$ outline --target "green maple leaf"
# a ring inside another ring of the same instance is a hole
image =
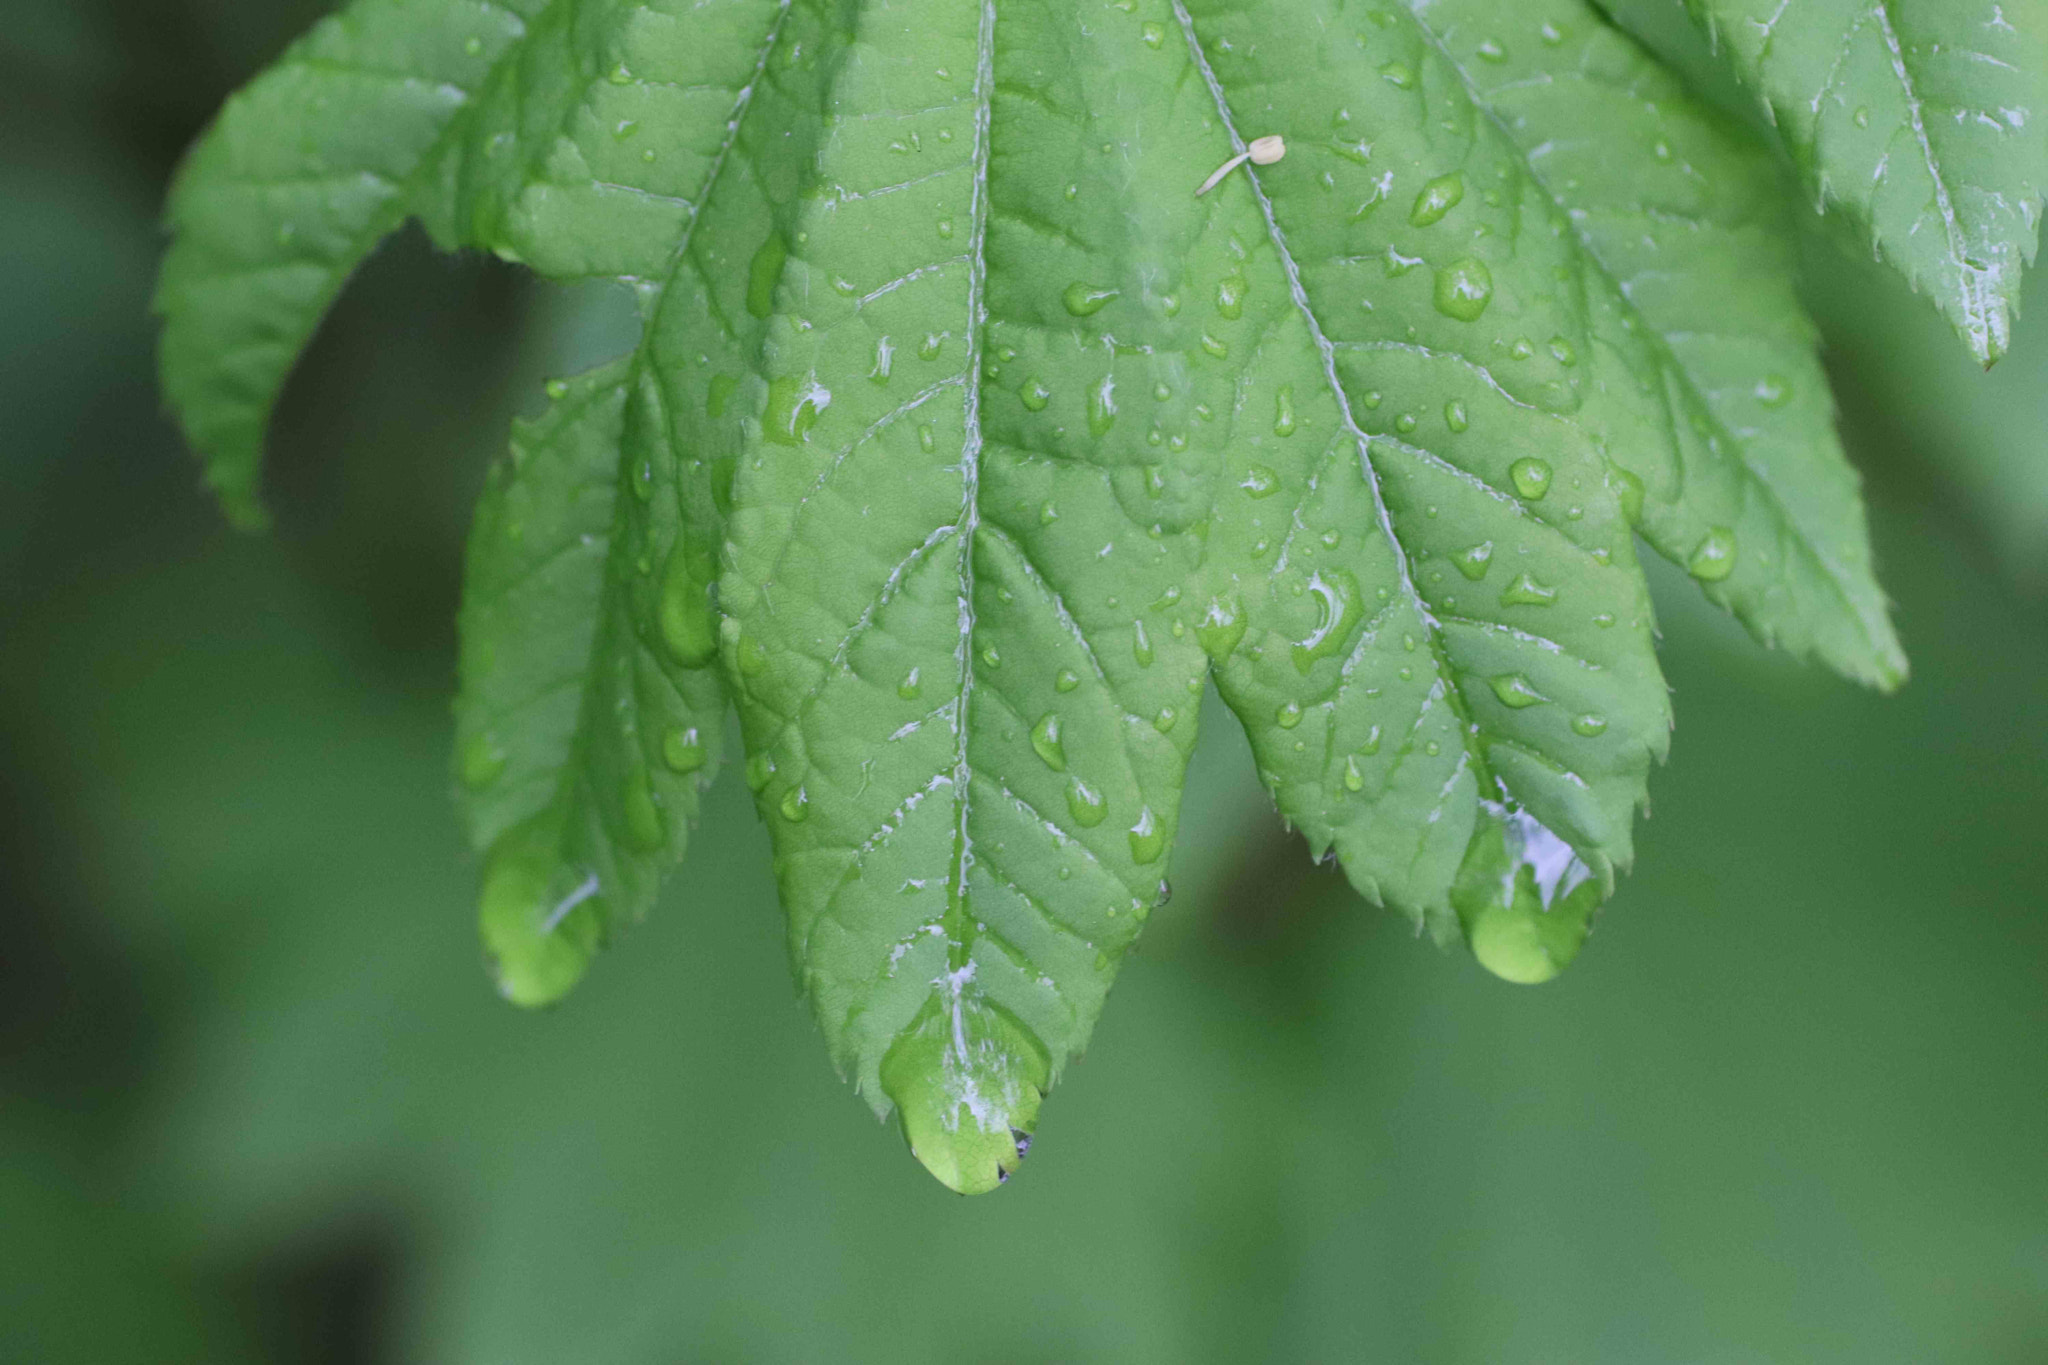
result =
[[[751,787],[773,837],[795,968],[838,1065],[947,1185],[986,1190],[1016,1168],[1043,1094],[1085,1044],[1120,961],[1164,894],[1184,775],[1210,679],[1242,722],[1278,809],[1361,890],[1513,980],[1545,980],[1570,960],[1632,850],[1632,820],[1671,725],[1633,533],[1681,565],[1758,636],[1885,688],[1904,676],[1790,264],[1786,198],[1768,160],[1581,0],[1357,6],[1322,0],[915,3],[357,0],[233,100],[179,179],[161,294],[165,387],[231,511],[254,520],[262,428],[290,362],[355,263],[407,217],[560,279],[622,280],[640,301],[644,336],[630,356],[558,386],[486,488],[469,554],[456,765],[484,870],[482,929],[501,990],[524,1004],[558,998],[615,928],[643,914],[682,847],[736,700]],[[1287,146],[1195,193],[1210,172],[1265,136]]]
[[[1715,40],[1726,64],[1762,102],[1779,136],[1817,195],[1865,229],[1878,253],[1936,302],[1980,361],[1990,365],[2006,350],[2024,268],[2034,257],[2043,196],[2048,190],[2048,14],[2036,0],[1835,0],[1795,7],[1784,0],[1685,0],[1687,9]]]

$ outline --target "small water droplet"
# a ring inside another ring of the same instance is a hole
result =
[[[1459,570],[1468,580],[1477,581],[1483,578],[1488,571],[1493,553],[1493,543],[1488,541],[1454,553],[1451,557]]]
[[[1234,600],[1214,597],[1195,627],[1197,641],[1211,658],[1220,661],[1233,653],[1246,631],[1247,624],[1238,605]]]
[[[559,401],[566,397],[569,390],[568,382],[558,379],[546,381],[545,392],[550,400]]]
[[[772,756],[765,753],[758,753],[749,756],[745,768],[745,779],[751,791],[757,794],[765,788],[774,776],[777,766]]]
[[[1366,739],[1360,746],[1360,753],[1367,756],[1376,755],[1380,748],[1381,742],[1381,726],[1373,725],[1369,729]]]
[[[1405,89],[1411,88],[1415,82],[1415,77],[1411,68],[1404,63],[1397,61],[1389,61],[1378,69],[1384,80],[1398,88]]]
[[[1596,713],[1585,713],[1574,718],[1571,723],[1573,731],[1582,736],[1590,738],[1599,736],[1608,728],[1608,722],[1604,717]]]
[[[1165,26],[1158,22],[1147,22],[1142,25],[1141,36],[1144,43],[1155,50],[1161,48],[1165,37]]]
[[[914,665],[897,687],[897,694],[903,701],[913,701],[921,695],[920,668]]]
[[[1079,778],[1074,778],[1067,791],[1066,798],[1070,815],[1076,824],[1084,828],[1090,828],[1100,825],[1107,816],[1107,801],[1102,795]]]
[[[938,219],[936,226],[937,235],[942,239],[950,239],[954,235],[955,227],[954,220],[950,218]]]
[[[1343,785],[1348,791],[1355,792],[1361,791],[1364,784],[1363,772],[1356,756],[1346,756],[1342,777]]]
[[[1736,555],[1736,543],[1734,531],[1724,527],[1712,527],[1694,550],[1687,563],[1688,572],[1698,580],[1711,582],[1726,579],[1734,570]]]
[[[1051,391],[1040,379],[1034,377],[1026,380],[1019,390],[1019,396],[1025,408],[1033,412],[1043,411],[1049,403]]]
[[[1475,50],[1481,59],[1491,64],[1500,64],[1507,61],[1508,55],[1503,45],[1493,38],[1481,40]]]
[[[1303,709],[1297,701],[1289,700],[1278,706],[1275,715],[1275,722],[1283,730],[1294,729],[1303,718]]]
[[[809,815],[809,801],[806,789],[800,785],[791,787],[785,791],[779,804],[780,812],[785,820],[793,824],[800,824],[807,820]]]
[[[1462,433],[1469,428],[1469,419],[1466,407],[1460,400],[1453,399],[1445,403],[1444,416],[1447,427],[1452,433]]]
[[[1088,425],[1092,434],[1098,437],[1105,435],[1114,425],[1118,411],[1115,400],[1113,375],[1105,375],[1101,384],[1090,393],[1088,404]]]
[[[1474,321],[1484,313],[1491,299],[1494,286],[1489,268],[1476,258],[1468,257],[1435,271],[1433,300],[1438,312],[1454,319],[1467,322]]]
[[[1220,359],[1227,358],[1229,351],[1228,345],[1223,341],[1216,338],[1205,332],[1201,335],[1200,343],[1203,350],[1211,356]]]
[[[1054,682],[1055,690],[1060,693],[1070,693],[1078,687],[1081,681],[1080,674],[1069,668],[1063,668],[1056,674]]]
[[[1154,715],[1153,724],[1155,729],[1162,734],[1170,732],[1177,725],[1178,713],[1174,707],[1167,706],[1162,708]]]
[[[1154,649],[1143,621],[1133,621],[1133,655],[1139,666],[1150,666],[1154,660]]]
[[[1779,408],[1789,401],[1791,394],[1791,385],[1783,376],[1772,374],[1766,376],[1755,385],[1754,393],[1759,402],[1767,408]]]
[[[1549,489],[1553,475],[1552,467],[1542,459],[1534,457],[1523,457],[1513,462],[1509,469],[1510,478],[1518,494],[1526,500],[1534,501],[1542,499]]]
[[[1002,660],[998,648],[994,645],[989,645],[982,650],[980,656],[981,662],[990,670],[1000,669]]]
[[[1560,366],[1569,368],[1577,363],[1577,351],[1569,340],[1561,335],[1553,335],[1548,344],[1548,349]]]
[[[1343,650],[1365,609],[1356,578],[1344,569],[1328,569],[1311,575],[1304,587],[1316,600],[1318,619],[1310,634],[1292,646],[1290,654],[1297,671],[1307,675],[1318,660],[1330,657]]]
[[[1489,680],[1493,691],[1502,704],[1512,709],[1521,709],[1538,704],[1546,699],[1536,691],[1526,678],[1518,673],[1495,676]]]

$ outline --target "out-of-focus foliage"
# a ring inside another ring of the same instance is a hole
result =
[[[1684,584],[1658,582],[1685,763],[1656,776],[1643,866],[1598,925],[1600,951],[1543,993],[1418,947],[1276,837],[1223,751],[1194,760],[1184,886],[1124,972],[1116,1008],[1042,1130],[1034,1160],[1000,1201],[964,1203],[879,1160],[872,1125],[843,1103],[787,981],[763,836],[721,798],[700,838],[700,906],[665,905],[638,944],[560,1011],[515,1017],[472,979],[470,925],[446,907],[468,893],[444,783],[454,640],[448,631],[467,507],[507,419],[546,375],[617,351],[617,314],[429,258],[416,239],[375,261],[288,394],[277,443],[279,532],[246,542],[218,529],[174,438],[156,419],[146,317],[151,220],[171,154],[229,82],[267,54],[223,43],[268,6],[49,6],[83,36],[77,71],[187,34],[212,82],[178,102],[124,102],[0,33],[0,1360],[107,1362],[1423,1358],[1451,1362],[1769,1359],[2022,1365],[2048,1355],[2048,627],[1981,510],[2019,500],[2048,392],[2004,379],[2048,363],[2036,323],[1989,381],[1881,347],[1926,316],[1929,344],[1955,349],[1923,305],[1816,253],[1815,304],[1830,338],[1916,680],[1895,699],[1760,656]],[[2000,508],[2014,545],[2038,544],[2043,522]]]

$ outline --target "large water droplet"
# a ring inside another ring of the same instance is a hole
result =
[[[1552,482],[1553,472],[1551,466],[1543,460],[1535,457],[1524,457],[1512,462],[1509,472],[1511,481],[1518,494],[1525,499],[1532,501],[1539,500],[1545,496]]]
[[[1093,285],[1077,281],[1068,285],[1062,295],[1062,301],[1067,311],[1073,316],[1080,317],[1090,316],[1098,312],[1119,294],[1119,290],[1110,287]]]
[[[1030,734],[1030,741],[1035,752],[1054,772],[1066,771],[1067,761],[1061,738],[1061,721],[1056,712],[1046,712],[1034,725]]]
[[[1044,410],[1048,404],[1051,394],[1049,387],[1038,378],[1034,377],[1025,381],[1018,391],[1020,399],[1026,409],[1035,412]]]
[[[1297,701],[1291,699],[1281,704],[1276,710],[1275,721],[1282,730],[1290,730],[1299,725],[1303,717],[1303,709]]]
[[[1220,661],[1232,654],[1246,631],[1247,624],[1237,603],[1230,599],[1214,598],[1195,627],[1197,641],[1211,658]]]
[[[1736,543],[1734,531],[1724,527],[1713,527],[1699,543],[1688,560],[1687,566],[1689,574],[1702,581],[1713,582],[1725,579],[1732,573],[1736,558]]]
[[[1292,390],[1290,385],[1281,385],[1276,394],[1276,409],[1273,430],[1275,435],[1282,437],[1292,436],[1296,429],[1296,418],[1292,402]]]
[[[1468,580],[1477,581],[1483,578],[1488,571],[1493,553],[1493,543],[1488,541],[1454,553],[1451,557],[1459,570]]]
[[[1069,786],[1066,797],[1070,815],[1076,824],[1084,828],[1090,828],[1100,825],[1107,816],[1107,801],[1102,795],[1079,778],[1075,778]]]
[[[666,841],[665,817],[654,799],[648,773],[637,768],[624,779],[620,794],[628,842],[639,851],[648,852],[659,850]]]
[[[1129,842],[1133,863],[1143,866],[1157,861],[1163,855],[1167,837],[1148,806],[1142,807],[1138,818],[1129,831]]]
[[[492,785],[503,773],[509,756],[490,732],[477,732],[470,735],[461,746],[459,767],[462,784],[471,791],[480,791]]]
[[[1417,227],[1429,226],[1439,221],[1462,200],[1464,192],[1464,183],[1459,173],[1453,172],[1428,181],[1419,193],[1411,209],[1410,222]]]
[[[1220,315],[1227,319],[1236,319],[1242,316],[1244,297],[1249,285],[1242,275],[1232,275],[1224,278],[1219,282],[1217,294],[1217,308]]]
[[[1500,601],[1503,606],[1521,605],[1540,606],[1550,606],[1557,600],[1558,589],[1541,584],[1529,573],[1524,571],[1502,592]]]
[[[706,761],[706,752],[696,728],[671,727],[664,736],[662,747],[663,761],[676,774],[687,774],[701,769]]]
[[[680,537],[665,562],[657,612],[658,627],[665,647],[677,663],[688,668],[705,667],[716,659],[718,642],[716,622],[709,598],[710,565],[691,555]]]
[[[1520,709],[1535,705],[1546,700],[1530,683],[1525,677],[1519,674],[1506,674],[1489,679],[1493,691],[1502,704],[1512,709]]]
[[[1267,466],[1255,464],[1248,467],[1245,477],[1239,485],[1254,499],[1268,497],[1280,488],[1280,478],[1276,471]]]
[[[1318,660],[1335,655],[1342,651],[1364,610],[1362,597],[1356,578],[1346,570],[1334,568],[1313,573],[1306,586],[1318,606],[1318,621],[1310,634],[1293,645],[1290,655],[1298,671],[1306,675]]]
[[[1100,437],[1108,433],[1115,423],[1117,412],[1115,400],[1113,375],[1105,375],[1101,384],[1090,394],[1088,406],[1088,426],[1093,435]]]
[[[1494,287],[1490,271],[1482,261],[1468,257],[1435,271],[1433,302],[1438,311],[1448,317],[1467,322],[1474,321],[1484,313],[1491,299]]]

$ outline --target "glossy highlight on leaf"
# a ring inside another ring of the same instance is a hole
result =
[[[1633,851],[1633,820],[1672,728],[1636,533],[1756,634],[1883,687],[1904,677],[1808,324],[1792,292],[1786,209],[1762,155],[1582,0],[1357,4],[1339,0],[672,0],[356,1],[232,102],[180,177],[162,291],[165,389],[231,511],[253,518],[263,422],[291,361],[351,267],[405,218],[558,279],[617,280],[635,295],[644,330],[629,355],[549,388],[549,410],[519,428],[481,498],[467,562],[454,775],[484,868],[479,913],[487,960],[504,995],[529,1006],[560,998],[678,862],[736,703],[748,786],[773,842],[794,970],[838,1067],[946,1186],[978,1193],[1019,1168],[1045,1095],[1087,1043],[1114,976],[1164,892],[1203,692],[1212,682],[1243,728],[1278,811],[1360,890],[1511,981],[1542,981],[1568,964]]]

